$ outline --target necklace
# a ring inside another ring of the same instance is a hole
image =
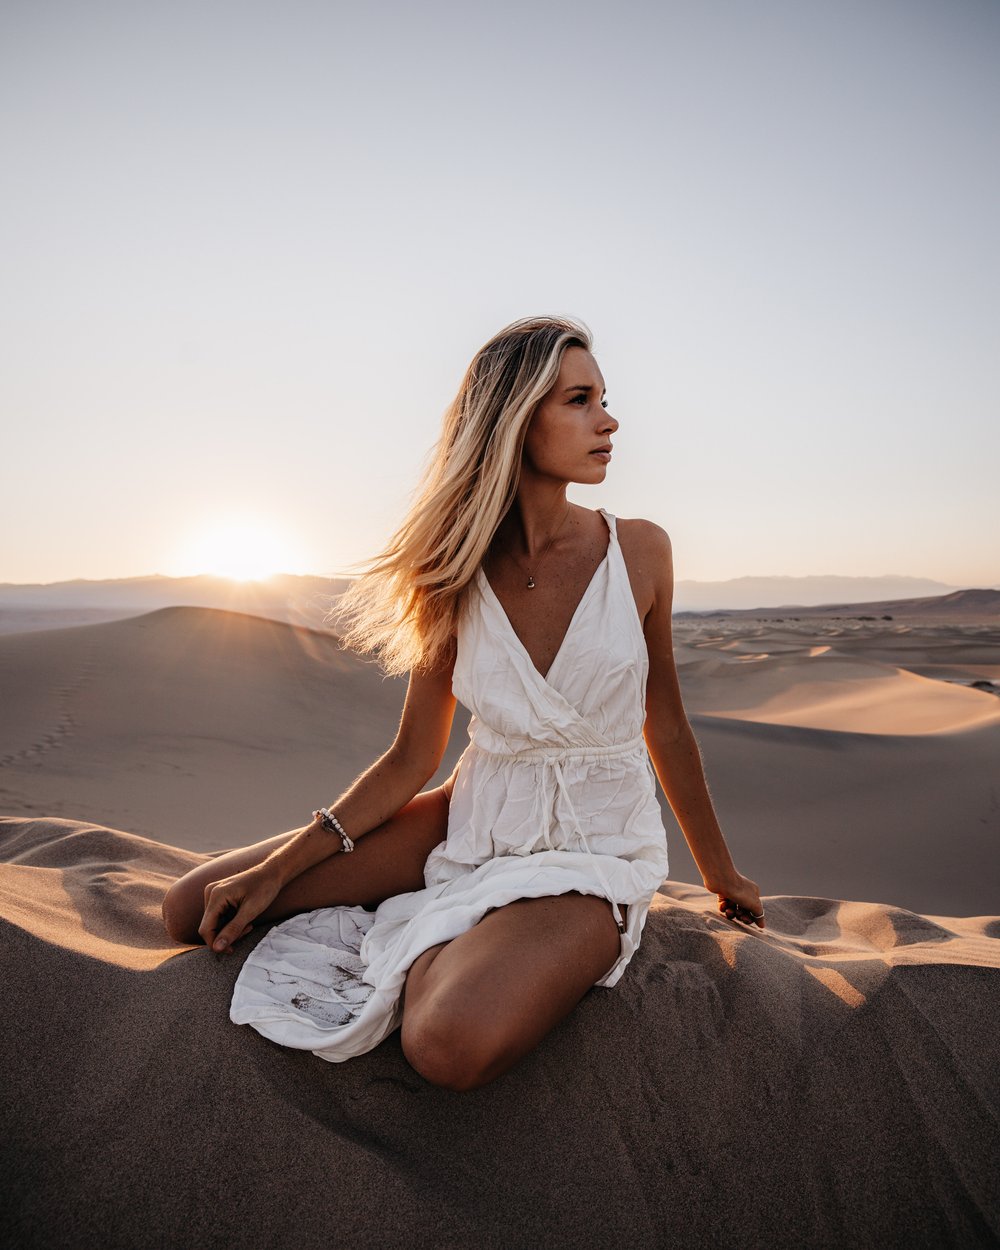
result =
[[[566,513],[560,525],[550,538],[538,559],[535,568],[539,567],[547,554],[554,540],[563,529],[570,513],[571,506],[568,502]],[[528,575],[528,579],[526,584],[526,588],[531,589],[535,588],[535,583],[532,571],[527,569]]]

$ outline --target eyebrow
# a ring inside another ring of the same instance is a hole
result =
[[[588,392],[594,389],[593,384],[582,385],[584,384],[578,384],[573,386],[565,388],[564,393],[568,393],[576,390]],[[606,386],[601,393],[606,394]]]

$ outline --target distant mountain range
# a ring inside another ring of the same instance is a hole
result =
[[[323,617],[348,584],[342,579],[280,574],[259,582],[241,582],[208,574],[191,577],[152,576],[106,580],[76,580],[44,584],[0,583],[0,633],[32,631],[127,618],[166,606],[191,605],[235,611],[313,628],[325,628]],[[782,611],[804,615],[858,613],[1000,615],[1000,588],[956,588],[932,580],[897,576],[870,577],[806,576],[802,577],[745,577],[718,582],[678,581],[675,588],[674,613]]]
[[[278,574],[265,580],[243,582],[208,574],[177,578],[158,575],[108,580],[76,580],[44,584],[22,584],[0,583],[0,633],[46,629],[123,619],[168,606],[199,606],[234,611],[313,628],[324,628],[323,617],[348,584],[345,580],[304,575]]]
[[[709,612],[675,612],[674,616],[691,618],[706,616],[745,617],[757,617],[766,611],[768,619],[774,620],[777,613],[783,614],[778,619],[803,619],[815,617],[865,617],[872,619],[880,617],[901,618],[939,618],[943,620],[992,620],[1000,618],[1000,589],[968,589],[937,596],[815,605],[786,605],[773,607],[745,609],[721,609]]]
[[[675,584],[674,612],[749,609],[869,603],[939,596],[967,588],[928,579],[894,575],[859,577],[828,575],[807,576],[749,576],[714,582],[680,580]]]

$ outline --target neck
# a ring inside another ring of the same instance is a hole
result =
[[[528,560],[537,557],[552,539],[558,529],[563,538],[572,526],[566,513],[573,508],[566,496],[567,483],[522,476],[515,500],[502,527],[506,530],[505,539],[512,549]]]

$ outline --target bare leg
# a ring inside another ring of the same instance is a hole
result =
[[[472,1089],[499,1076],[539,1043],[609,969],[620,955],[620,936],[608,902],[595,896],[570,893],[558,896],[519,900],[488,913],[475,927],[455,939],[425,951],[412,965],[405,984],[401,1041],[408,1060],[430,1082],[457,1090]]]
[[[375,906],[387,897],[424,888],[423,868],[429,852],[446,837],[450,791],[441,787],[419,794],[386,822],[357,840],[355,851],[349,855],[338,853],[304,871],[282,889],[259,919],[278,920],[297,913],[335,905]],[[204,889],[208,884],[256,865],[299,832],[292,830],[251,845],[226,852],[192,869],[169,888],[161,906],[165,925],[173,940],[193,945],[203,942],[197,930],[205,911]]]

